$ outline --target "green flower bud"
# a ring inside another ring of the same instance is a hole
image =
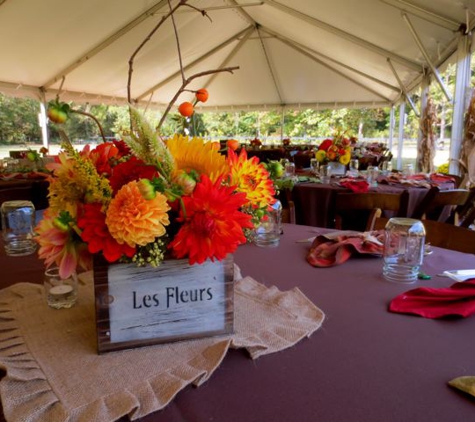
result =
[[[156,194],[154,186],[150,180],[146,179],[140,179],[138,182],[138,187],[142,195],[146,200],[150,200],[154,198],[155,198]]]

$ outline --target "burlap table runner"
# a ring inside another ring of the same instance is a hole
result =
[[[83,277],[84,285],[80,286],[78,305],[68,310],[56,310],[48,308],[43,297],[43,287],[35,284],[22,283],[0,291],[0,365],[7,373],[0,383],[0,392],[6,421],[114,421],[127,414],[133,420],[165,407],[181,389],[190,384],[199,385],[205,382],[219,365],[229,348],[246,348],[253,359],[263,355],[279,351],[291,346],[311,334],[321,326],[325,315],[297,289],[281,293],[276,287],[268,288],[249,277],[237,281],[235,285],[235,335],[224,336],[159,345],[101,355],[97,355],[92,274],[87,272]]]

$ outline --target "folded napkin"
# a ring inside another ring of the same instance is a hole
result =
[[[462,376],[454,379],[448,382],[449,385],[458,389],[473,396],[475,396],[475,376]]]
[[[415,174],[407,176],[407,179],[410,180],[426,181],[427,179],[427,177],[425,173],[418,173],[416,174]]]
[[[383,231],[367,232],[341,231],[318,236],[314,240],[311,246],[308,254],[306,258],[311,265],[317,267],[328,267],[341,264],[345,262],[355,253],[364,254],[381,255],[383,251],[383,245],[382,241]]]
[[[419,315],[426,318],[437,318],[454,315],[467,317],[475,313],[475,278],[462,282],[457,282],[448,288],[417,288],[406,292],[398,296],[391,301],[389,308],[390,312],[413,314]]]
[[[445,183],[448,182],[455,182],[455,179],[452,177],[451,176],[438,173],[433,173],[435,174],[430,174],[430,180],[433,182]]]
[[[368,192],[369,188],[369,183],[365,180],[357,180],[345,179],[341,181],[340,182],[340,186],[347,188],[356,193],[363,193]]]

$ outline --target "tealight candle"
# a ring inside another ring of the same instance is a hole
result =
[[[58,309],[71,307],[77,302],[77,277],[74,272],[70,277],[65,279],[61,278],[58,268],[50,268],[45,271],[44,284],[45,292],[47,304],[51,307]]]
[[[62,285],[55,286],[51,288],[50,287],[49,294],[52,295],[56,300],[65,299],[72,291],[73,293],[73,287],[69,285],[64,284]]]

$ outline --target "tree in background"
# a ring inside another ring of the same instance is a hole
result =
[[[8,97],[0,93],[0,142],[4,144],[21,144],[41,142],[41,132],[38,119],[39,107],[37,101],[28,98],[22,99]]]

